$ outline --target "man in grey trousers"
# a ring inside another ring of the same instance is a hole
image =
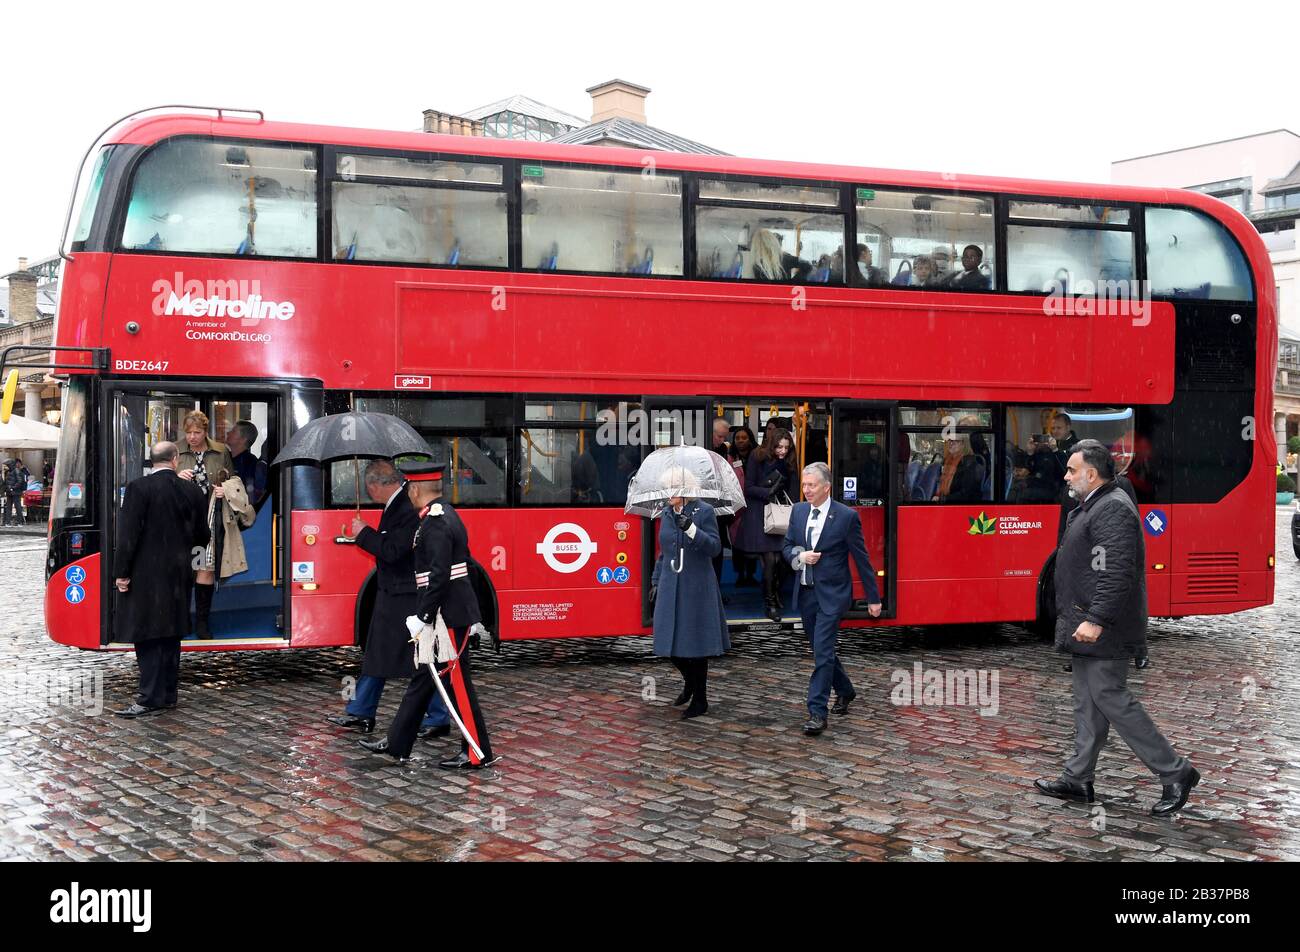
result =
[[[1167,816],[1181,809],[1201,777],[1187,759],[1177,754],[1127,687],[1128,666],[1145,646],[1147,619],[1144,540],[1138,510],[1116,481],[1113,462],[1107,447],[1090,438],[1072,445],[1065,478],[1071,494],[1082,502],[1069,516],[1056,558],[1055,577],[1057,615],[1054,641],[1058,650],[1071,654],[1075,703],[1076,751],[1066,764],[1060,780],[1035,780],[1036,789],[1052,797],[1088,803],[1095,801],[1093,783],[1096,762],[1112,725],[1132,750],[1163,783],[1162,798],[1150,809],[1153,816]]]

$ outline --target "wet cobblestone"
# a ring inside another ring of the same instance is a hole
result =
[[[1099,807],[1070,806],[1034,793],[1032,779],[1057,775],[1073,734],[1069,677],[1048,644],[1014,626],[848,633],[841,654],[860,695],[849,713],[818,739],[799,733],[810,659],[799,632],[757,629],[737,635],[735,652],[712,667],[710,714],[685,723],[668,704],[680,685],[642,638],[507,646],[499,657],[483,652],[476,678],[501,765],[478,775],[444,774],[433,763],[453,749],[451,741],[422,743],[412,764],[398,768],[359,749],[356,735],[323,722],[339,709],[343,679],[357,675],[358,654],[350,649],[183,656],[180,709],[132,723],[106,713],[130,701],[136,677],[132,655],[85,653],[50,643],[42,627],[41,539],[0,536],[0,859],[421,860],[427,859],[812,860],[1300,860],[1300,570],[1286,533],[1291,511],[1279,509],[1277,602],[1246,614],[1152,622],[1152,667],[1130,677],[1139,696],[1175,746],[1193,759],[1205,778],[1181,817],[1158,821],[1147,814],[1159,784],[1113,734],[1098,768]],[[998,712],[985,717],[974,707],[893,706],[891,673],[923,667],[998,672]],[[99,678],[105,711],[48,702],[42,683]],[[391,685],[380,711],[381,727],[391,716],[401,692]]]

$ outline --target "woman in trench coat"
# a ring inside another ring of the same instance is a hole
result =
[[[677,495],[670,499],[660,518],[659,541],[661,551],[653,569],[650,594],[654,609],[653,648],[655,655],[669,658],[685,679],[685,686],[673,706],[688,705],[681,719],[698,717],[708,711],[707,690],[708,658],[723,655],[730,647],[723,602],[712,562],[722,549],[715,511],[707,503]],[[696,483],[691,473],[679,469],[666,471],[661,484],[667,489],[681,489],[688,494]]]

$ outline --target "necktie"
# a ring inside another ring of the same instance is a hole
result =
[[[818,517],[818,509],[814,508],[811,511],[808,524],[806,530],[806,548],[813,549],[813,526]],[[808,585],[808,567],[805,565],[801,574],[801,584]]]

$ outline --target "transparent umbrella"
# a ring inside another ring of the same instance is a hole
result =
[[[682,445],[655,450],[646,459],[630,481],[625,512],[652,518],[662,515],[669,507],[668,500],[677,497],[699,500],[713,507],[719,515],[733,514],[745,506],[743,491],[730,463],[717,454],[699,447]],[[680,573],[684,565],[684,560],[671,564],[672,571]]]
[[[700,447],[683,445],[657,449],[648,456],[630,481],[625,513],[655,518],[662,514],[668,499],[678,496],[702,501],[713,507],[719,515],[734,514],[745,506],[744,494],[730,463],[718,454]]]

